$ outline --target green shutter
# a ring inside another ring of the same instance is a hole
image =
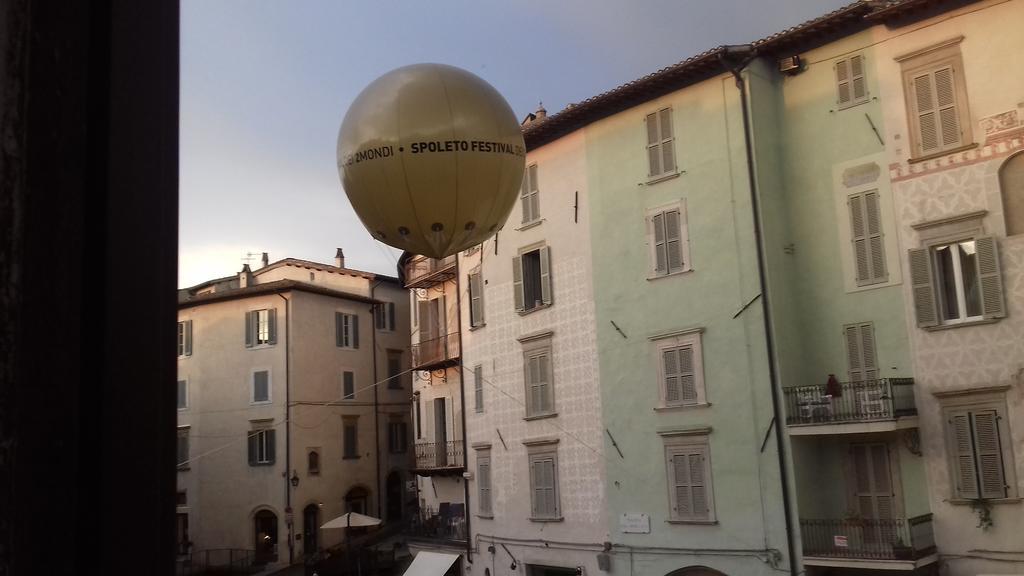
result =
[[[1001,269],[997,242],[993,236],[977,237],[975,243],[976,247],[978,275],[981,291],[982,309],[984,317],[992,319],[1006,317]]]

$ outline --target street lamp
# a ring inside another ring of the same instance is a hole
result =
[[[293,470],[293,475],[290,479],[290,482],[292,487],[297,487],[299,484],[300,480],[297,474],[297,471]]]

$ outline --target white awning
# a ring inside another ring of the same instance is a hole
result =
[[[421,551],[415,557],[412,563],[406,571],[403,576],[443,576],[447,571],[458,559],[458,555]]]

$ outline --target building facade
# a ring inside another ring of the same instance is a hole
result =
[[[178,347],[178,550],[196,564],[215,566],[254,558],[256,563],[284,564],[340,542],[342,531],[321,531],[319,525],[350,510],[399,522],[412,500],[405,488],[411,462],[409,411],[408,296],[396,279],[348,269],[340,249],[333,265],[290,259],[269,263],[252,272],[247,264],[237,276],[210,281],[179,292]]]

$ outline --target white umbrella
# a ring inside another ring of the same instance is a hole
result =
[[[358,527],[375,526],[381,524],[381,519],[376,518],[353,512],[352,511],[327,522],[321,526],[321,529],[342,529],[350,527]]]

